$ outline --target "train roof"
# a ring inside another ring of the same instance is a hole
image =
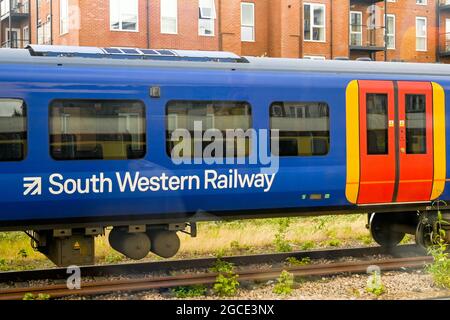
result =
[[[88,66],[140,68],[162,68],[217,69],[251,71],[306,72],[335,73],[389,74],[406,75],[450,76],[450,65],[445,64],[429,63],[382,62],[374,61],[350,61],[295,59],[258,57],[241,57],[230,52],[153,49],[117,48],[106,48],[63,46],[30,45],[24,49],[0,49],[0,64],[20,64]]]

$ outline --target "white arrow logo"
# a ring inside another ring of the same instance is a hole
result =
[[[23,183],[25,190],[23,194],[25,196],[29,195],[33,196],[42,194],[42,178],[40,177],[27,177],[23,178],[24,185]]]

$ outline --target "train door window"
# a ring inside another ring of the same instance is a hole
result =
[[[406,95],[405,111],[406,115],[406,150],[407,154],[427,154],[426,137],[426,95]]]
[[[187,158],[207,158],[215,157],[219,158],[232,157],[244,157],[249,155],[251,151],[250,149],[251,137],[247,132],[251,127],[251,107],[249,103],[245,102],[211,101],[172,101],[168,103],[166,110],[166,153],[174,159]],[[184,140],[189,138],[189,142]]]
[[[0,99],[0,161],[19,161],[24,160],[27,150],[27,117],[26,106],[23,100],[17,99]]]
[[[367,149],[369,155],[384,155],[388,154],[388,96],[385,94],[366,94],[367,116]]]
[[[50,151],[53,158],[57,160],[116,160],[139,159],[144,157],[146,153],[146,128],[145,105],[139,101],[88,100],[56,100],[50,106]]]
[[[272,154],[282,156],[319,156],[328,155],[330,148],[330,134],[329,107],[326,103],[314,102],[307,103],[303,102],[276,102],[271,105],[270,110],[270,118],[271,130],[279,130],[278,142],[279,148],[278,152],[271,147]],[[271,140],[271,146],[273,146],[276,138],[272,135]]]

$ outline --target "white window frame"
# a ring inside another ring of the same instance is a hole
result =
[[[256,40],[256,24],[255,7],[255,3],[249,2],[241,2],[241,41],[244,42],[255,42]],[[247,6],[252,8],[253,18],[253,24],[244,24],[243,21],[243,16],[244,6]],[[252,32],[253,38],[251,39],[243,39],[243,35],[242,31],[243,27],[252,28],[253,30],[253,34]]]
[[[115,30],[112,26],[112,10],[113,2],[115,2],[115,0],[109,0],[110,10],[110,31],[117,32],[135,32],[133,33],[139,32],[139,0],[125,0],[128,2],[132,1],[136,1],[137,5],[136,18],[137,16],[136,23],[136,29],[134,30],[127,29],[123,29],[123,24],[122,11],[120,7],[120,1],[118,2],[119,6],[119,28]]]
[[[420,5],[424,6],[428,4],[427,1],[428,0],[416,0],[416,4],[419,5]]]
[[[199,18],[198,22],[199,28],[198,32],[200,36],[213,37],[215,36],[215,22],[217,18],[216,12],[215,1],[216,0],[199,0]],[[206,22],[211,23],[210,28],[212,32],[211,34],[206,34],[201,27],[201,22]],[[206,4],[204,3],[209,2],[211,5],[211,13],[212,13],[209,17],[208,15],[204,13],[203,8],[207,7],[201,4]]]
[[[395,14],[386,14],[386,42],[388,37],[393,37],[393,47],[389,47],[388,44],[386,45],[388,50],[395,50],[396,48],[396,18]],[[387,25],[388,25],[387,21],[389,18],[393,18],[393,33],[388,33]]]
[[[69,33],[69,0],[60,0],[60,35],[64,35]]]
[[[355,46],[362,46],[363,41],[363,31],[362,18],[363,16],[361,11],[350,11],[350,25],[352,20],[351,21],[351,16],[354,14],[356,14],[360,16],[361,25],[360,26],[360,31],[358,32],[353,31],[352,29],[352,25],[351,25],[350,26],[350,44],[351,42],[351,37],[353,34],[358,35],[359,35],[360,43],[357,45]]]
[[[446,51],[450,51],[450,18],[446,18],[445,23],[446,23],[445,28],[445,47]]]
[[[306,5],[310,5],[310,35],[311,39],[304,39],[305,42],[316,42],[325,43],[327,37],[326,32],[327,34],[326,25],[327,23],[326,6],[325,4],[317,3],[304,3],[303,6],[303,11]],[[323,11],[324,16],[323,18],[324,24],[322,25],[315,25],[314,22],[314,8],[316,7],[321,7]],[[323,40],[314,40],[313,37],[313,32],[314,28],[323,28],[324,32],[323,36]],[[303,27],[304,25],[304,14],[303,16]]]
[[[428,38],[427,18],[425,17],[416,17],[416,47],[416,51],[423,52],[429,51],[428,50]],[[419,36],[418,21],[420,20],[424,21],[425,36],[424,34],[424,36],[420,35]],[[418,42],[417,40],[420,38],[425,39],[425,47],[424,49],[420,48],[418,48]]]
[[[160,5],[161,6],[160,11],[160,30],[161,34],[178,34],[178,0],[161,0]],[[165,1],[173,1],[175,5],[175,15],[173,16],[163,16],[163,3],[165,3]],[[175,19],[175,31],[171,31],[166,29],[164,23],[164,19],[166,18],[171,19]]]

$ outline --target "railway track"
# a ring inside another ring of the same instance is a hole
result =
[[[132,292],[183,286],[200,285],[205,285],[212,284],[216,281],[217,273],[205,273],[201,274],[185,274],[174,276],[118,280],[99,281],[84,283],[80,290],[71,290],[67,289],[66,284],[58,284],[39,287],[29,287],[0,290],[0,300],[15,300],[22,299],[26,293],[36,294],[45,294],[49,295],[53,298],[59,298],[76,295],[79,296],[100,295],[115,292]],[[396,258],[385,260],[375,260],[351,262],[323,264],[283,268],[253,269],[236,271],[239,276],[239,281],[264,281],[276,279],[284,269],[296,276],[326,276],[345,273],[365,273],[368,267],[375,265],[379,267],[381,271],[386,271],[402,269],[419,268],[423,267],[433,259],[428,256],[416,256],[405,258]]]
[[[323,250],[303,251],[279,254],[266,254],[243,256],[226,257],[221,260],[233,263],[241,268],[257,264],[278,264],[283,263],[290,257],[302,259],[307,257],[313,261],[322,259],[335,260],[345,257],[360,258],[366,258],[365,261],[323,264],[313,264],[305,266],[291,267],[274,267],[263,270],[245,269],[237,271],[240,281],[270,280],[278,277],[283,270],[287,270],[297,276],[321,276],[345,273],[365,273],[369,265],[377,265],[382,270],[394,270],[402,268],[418,268],[431,261],[431,257],[424,256],[424,251],[413,245],[407,245],[398,247],[389,251],[380,247],[371,247],[333,250]],[[26,287],[0,290],[0,300],[21,299],[27,293],[37,294],[42,293],[57,298],[73,295],[97,295],[120,291],[141,291],[164,288],[202,284],[213,284],[218,274],[205,272],[204,274],[187,274],[172,276],[139,277],[125,280],[91,281],[83,283],[80,290],[68,290],[65,283],[51,285],[39,287]],[[215,257],[214,258],[198,259],[142,263],[90,266],[81,268],[81,276],[85,278],[94,277],[134,276],[154,274],[160,272],[166,274],[170,272],[194,269],[198,270],[210,268],[217,260]],[[0,273],[0,282],[10,282],[40,280],[61,280],[67,278],[67,269],[61,268],[51,269]],[[367,260],[367,256],[388,255],[393,258],[387,260]]]
[[[425,255],[425,251],[421,248],[415,245],[405,245],[390,249],[380,247],[364,247],[344,249],[299,251],[287,253],[262,254],[226,257],[222,258],[223,261],[230,262],[237,266],[246,266],[254,264],[275,264],[285,262],[287,258],[293,257],[300,260],[307,258],[314,260],[326,259],[333,260],[346,257],[363,258],[363,257],[379,255],[389,255],[395,257],[405,257]],[[173,272],[192,269],[194,270],[209,268],[216,262],[217,258],[203,258],[199,259],[173,260],[166,261],[133,263],[127,263],[107,265],[84,266],[80,268],[82,277],[110,277],[126,275],[131,275],[148,274],[162,272]],[[30,281],[47,279],[52,280],[67,279],[67,268],[53,268],[51,269],[46,269],[23,271],[0,272],[0,283]]]

